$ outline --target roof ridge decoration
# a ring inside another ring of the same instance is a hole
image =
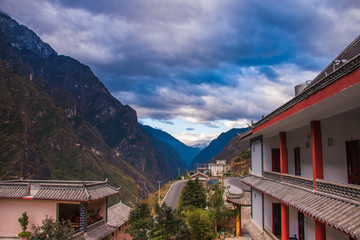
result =
[[[87,194],[87,199],[89,200],[91,198],[89,193],[86,187],[85,183],[84,182],[83,186],[85,190],[86,196]]]

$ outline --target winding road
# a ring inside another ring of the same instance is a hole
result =
[[[185,184],[188,180],[180,180],[175,182],[171,185],[171,186],[165,197],[163,201],[163,203],[166,203],[166,205],[171,207],[172,209],[176,209],[179,198],[182,190]]]

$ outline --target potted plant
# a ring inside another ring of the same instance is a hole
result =
[[[27,231],[26,232],[27,228],[28,222],[29,224],[28,217],[26,212],[27,211],[23,212],[21,217],[17,219],[20,224],[22,229],[22,232],[18,233],[19,238],[22,240],[26,240],[30,238],[31,232]]]

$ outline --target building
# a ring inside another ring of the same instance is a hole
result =
[[[216,163],[209,163],[208,166],[210,173],[212,177],[220,177],[224,175],[224,174],[228,172],[229,168],[226,163],[226,160],[216,160]]]
[[[200,172],[198,172],[190,176],[190,180],[193,180],[198,179],[200,181],[206,181],[206,183],[209,179],[209,177],[207,175]]]
[[[244,183],[250,186],[252,190],[252,221],[264,235],[272,234],[283,239],[334,239],[339,240],[360,239],[360,89],[360,35],[306,87],[296,96],[288,102],[254,124],[241,138],[250,139],[251,153],[251,173],[242,179]]]
[[[108,185],[106,181],[68,181],[34,180],[24,180],[0,181],[0,219],[0,238],[17,239],[17,234],[22,231],[18,219],[25,210],[29,218],[28,231],[31,231],[31,225],[41,225],[42,221],[47,216],[57,220],[69,220],[76,236],[82,236],[86,239],[102,239],[107,237],[118,231],[119,225],[114,219],[113,206],[108,212],[108,197],[117,193],[119,190]],[[123,204],[120,203],[114,207],[120,208]],[[108,225],[109,218],[113,221]],[[128,214],[128,209],[125,214]]]

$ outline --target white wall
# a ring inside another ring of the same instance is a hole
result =
[[[360,127],[358,119],[350,118],[348,119],[343,119],[342,121],[336,120],[325,120],[321,122],[322,134],[323,159],[324,173],[324,179],[335,182],[344,183],[348,183],[347,169],[346,148],[346,141],[360,139]],[[328,138],[333,138],[334,146],[328,146],[327,142]]]
[[[315,224],[314,219],[313,219],[310,217],[306,215],[304,215],[305,217],[305,239],[308,240],[315,240]]]
[[[264,226],[270,230],[271,232],[272,230],[272,204],[275,203],[279,203],[279,202],[271,198],[266,195],[264,197]]]
[[[291,237],[298,236],[298,211],[295,209],[291,207],[289,207],[289,236]]]
[[[326,229],[325,227],[326,233],[326,239],[329,240],[347,240],[350,238],[347,235],[337,230],[326,225]]]
[[[262,169],[261,162],[262,164],[261,157],[261,142],[259,141],[255,141],[257,142],[253,142],[251,148],[252,169],[251,169],[253,173],[258,175],[262,175]]]
[[[269,138],[264,138],[264,146],[263,144],[264,152],[264,171],[272,171],[272,154],[271,149],[274,148],[279,148],[279,137],[277,134],[276,136],[268,137]]]
[[[262,221],[262,193],[259,192],[253,189],[252,194],[252,199],[253,203],[252,207],[253,215],[253,219],[261,229],[263,224]]]
[[[294,152],[294,148],[299,147],[300,149],[301,171],[301,176],[312,179],[313,178],[312,165],[312,159],[311,142],[309,148],[306,148],[306,141],[310,141],[310,129],[310,125],[306,128],[302,128],[302,129],[295,132],[287,132],[287,140],[288,162],[288,173],[291,174],[295,175],[295,167]]]

